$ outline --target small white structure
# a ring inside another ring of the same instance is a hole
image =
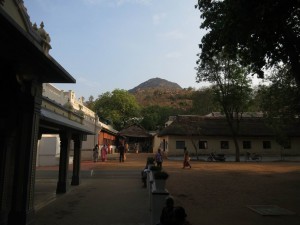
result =
[[[96,135],[87,135],[85,140],[82,142],[81,155],[81,160],[92,160],[92,150],[99,141],[99,133],[102,129],[109,130],[113,133],[117,133],[117,131],[112,128],[107,126],[99,121],[97,115],[83,104],[83,97],[77,99],[73,90],[66,91],[58,89],[50,83],[43,83],[43,97],[53,102],[58,105],[61,109],[58,108],[51,111],[58,113],[56,114],[64,115],[63,109],[67,111],[67,109],[80,114],[82,119],[81,124],[89,130],[93,131]],[[38,143],[36,166],[50,166],[59,165],[60,147],[60,138],[58,134],[43,134],[41,138]],[[71,140],[70,147],[70,154],[69,163],[73,164],[73,147],[74,143]],[[42,103],[42,107],[48,107],[48,105]]]
[[[60,155],[59,150],[60,140],[59,135],[43,135],[41,140],[39,141],[38,145],[39,153],[37,157],[37,166],[50,166],[59,165],[59,157]]]

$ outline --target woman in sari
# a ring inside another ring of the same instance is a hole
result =
[[[106,161],[107,159],[107,155],[106,157],[107,153],[107,148],[105,144],[104,144],[102,148],[101,149],[101,158],[102,162]]]
[[[185,146],[184,151],[184,157],[183,166],[183,170],[186,166],[187,167],[191,168],[190,161],[190,157],[188,152]]]

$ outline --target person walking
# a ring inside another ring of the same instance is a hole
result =
[[[97,143],[93,149],[93,161],[96,162],[98,161],[99,153],[99,148]]]
[[[125,142],[125,146],[123,147],[125,147],[124,156],[124,162],[126,159],[126,155],[129,150],[129,146],[127,142]]]
[[[107,152],[108,150],[106,145],[105,143],[101,149],[101,158],[102,162],[107,161]]]
[[[162,167],[163,159],[163,157],[161,153],[161,149],[159,147],[158,150],[156,154],[155,155],[155,160],[158,167]]]
[[[189,152],[188,152],[186,147],[184,147],[184,155],[183,166],[182,170],[183,169],[186,167],[187,167],[191,168],[190,161],[190,159]]]
[[[139,152],[139,143],[135,143],[134,148],[137,155]]]
[[[123,143],[121,141],[119,147],[118,145],[119,155],[119,160],[120,162],[124,162],[124,158],[125,148]]]

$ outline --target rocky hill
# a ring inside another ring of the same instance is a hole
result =
[[[133,93],[137,92],[144,91],[147,89],[153,89],[157,90],[159,89],[176,90],[181,90],[182,88],[176,83],[168,81],[164,79],[158,78],[151,78],[153,79],[149,79],[149,80],[142,83],[132,89],[128,90],[128,92]]]
[[[168,81],[164,79],[158,78],[152,78],[147,81],[142,83],[134,88],[129,90],[128,91],[136,97],[138,103],[143,107],[148,106],[155,105],[172,107],[184,110],[191,108],[192,102],[191,97],[193,90],[189,89],[185,89],[181,88],[181,86],[176,83]]]

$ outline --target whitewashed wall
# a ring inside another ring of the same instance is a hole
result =
[[[38,149],[37,166],[54,166],[59,165],[59,152],[60,146],[59,148],[60,143],[60,139],[58,135],[43,135],[41,140],[39,140],[38,145]]]
[[[269,137],[250,137],[246,137],[239,140],[240,153],[243,155],[246,151],[259,153],[263,155],[280,155],[282,151],[281,147],[273,138]],[[226,137],[200,137],[202,138],[192,137],[195,142],[198,150],[198,154],[208,154],[212,152],[219,153],[230,154],[235,155],[235,146],[233,140]],[[191,139],[183,136],[168,136],[164,137],[168,142],[168,155],[183,155],[183,149],[176,149],[176,141],[184,141],[187,148],[191,154],[196,154],[195,149],[192,143]],[[284,149],[284,154],[289,155],[299,155],[300,151],[300,138],[291,138],[291,149]],[[208,145],[208,149],[199,149],[198,142],[199,144],[199,140],[203,141],[207,141]],[[220,145],[220,141],[229,141],[229,149],[221,149]],[[251,149],[243,149],[243,141],[251,141]],[[263,149],[263,141],[271,141],[271,149]]]

